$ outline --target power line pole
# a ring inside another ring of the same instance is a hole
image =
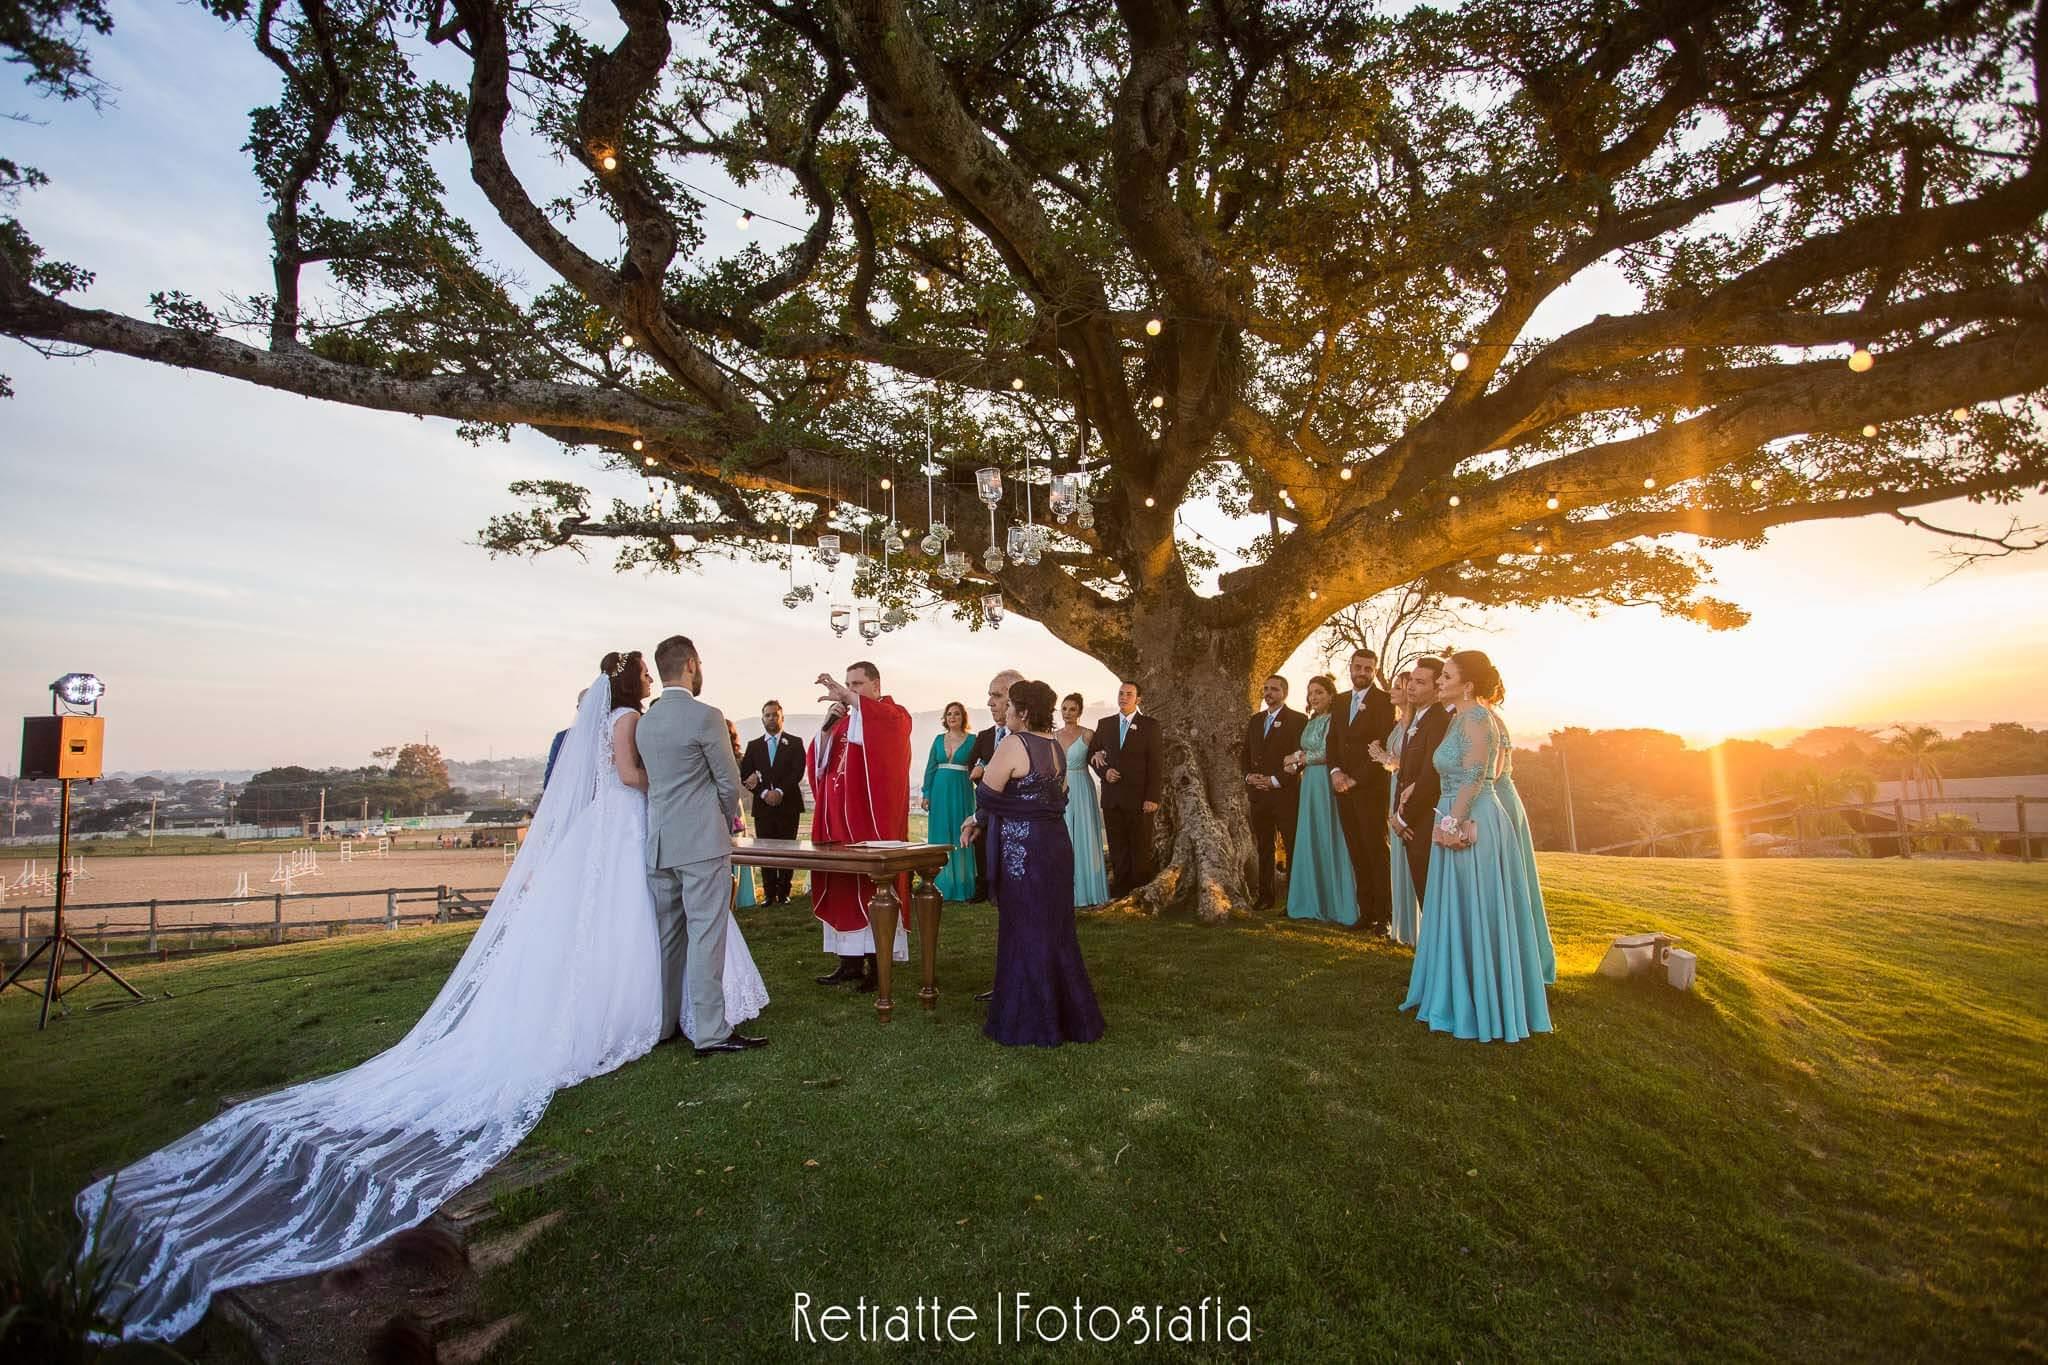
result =
[[[1579,852],[1568,762],[1563,742],[1563,732],[1554,732],[1550,735],[1558,755],[1563,779],[1569,848],[1572,853]]]
[[[154,846],[154,837],[156,830],[156,820],[159,795],[153,793],[151,797],[148,846],[152,851]]]
[[[327,790],[324,786],[320,789],[319,802],[319,814],[315,837],[320,838],[324,837],[325,823],[325,807]]]

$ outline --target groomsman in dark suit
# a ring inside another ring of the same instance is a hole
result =
[[[1158,722],[1139,712],[1141,693],[1138,683],[1127,680],[1119,684],[1118,712],[1098,722],[1089,746],[1089,761],[1101,779],[1101,800],[1109,857],[1109,891],[1113,898],[1128,895],[1151,878],[1152,816],[1158,811],[1163,783],[1163,763]]]
[[[795,838],[804,809],[803,782],[807,766],[801,739],[783,732],[783,710],[779,702],[771,699],[762,708],[761,716],[765,734],[746,745],[740,768],[743,785],[752,795],[752,812],[758,837],[782,839]],[[769,867],[763,870],[764,898],[768,905],[786,904],[791,900],[792,870]]]
[[[996,675],[989,683],[987,703],[993,724],[977,733],[969,758],[969,781],[978,785],[983,771],[993,755],[995,747],[1011,733],[1007,723],[1010,709],[1009,688],[1024,679],[1024,675],[1016,669],[1006,669]],[[987,902],[989,883],[986,860],[992,843],[984,841],[978,845],[976,855],[976,902]]]
[[[1307,719],[1304,714],[1286,705],[1288,682],[1276,673],[1266,681],[1261,694],[1266,705],[1249,718],[1241,751],[1241,764],[1245,777],[1257,869],[1257,909],[1271,908],[1274,898],[1274,845],[1276,833],[1285,851],[1286,865],[1291,876],[1299,798],[1299,776],[1284,769],[1284,759],[1298,749]]]
[[[1391,696],[1377,684],[1377,655],[1372,649],[1362,648],[1353,652],[1349,665],[1352,689],[1339,695],[1332,705],[1328,752],[1331,784],[1352,862],[1357,891],[1360,929],[1385,931],[1390,924],[1392,902],[1387,821],[1390,785],[1388,772],[1370,757],[1369,745],[1387,740],[1395,721]]]
[[[1397,777],[1394,816],[1390,823],[1393,833],[1402,843],[1418,901],[1424,894],[1429,868],[1435,810],[1440,798],[1440,777],[1433,763],[1433,752],[1449,728],[1451,714],[1436,700],[1443,662],[1426,656],[1414,662],[1409,683],[1410,719],[1406,728]]]

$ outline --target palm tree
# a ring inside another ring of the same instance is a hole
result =
[[[1829,773],[1810,763],[1801,767],[1771,773],[1762,784],[1766,795],[1787,798],[1794,806],[1795,837],[1804,853],[1808,840],[1834,835],[1856,836],[1857,830],[1840,812],[1829,808],[1871,801],[1877,785],[1871,774],[1852,767]],[[1860,837],[1854,843],[1859,852],[1864,851]]]
[[[1947,748],[1947,742],[1937,730],[1929,726],[1896,724],[1885,748],[1901,764],[1902,786],[1909,799],[1917,797],[1920,808],[1919,817],[1922,822],[1928,821],[1927,801],[1942,794],[1942,776],[1936,754]]]

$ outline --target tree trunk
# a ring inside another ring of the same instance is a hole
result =
[[[1143,710],[1161,723],[1163,774],[1160,809],[1154,821],[1153,879],[1129,898],[1129,903],[1148,912],[1188,911],[1204,922],[1218,922],[1250,909],[1252,850],[1240,748],[1256,679],[1263,678],[1261,655],[1275,647],[1245,630],[1216,630],[1201,622],[1193,595],[1166,594],[1167,601],[1144,604],[1133,612],[1130,639],[1143,692]]]

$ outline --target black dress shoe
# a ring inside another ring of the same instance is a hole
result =
[[[769,1041],[766,1037],[746,1035],[736,1031],[729,1035],[725,1041],[739,1043],[743,1048],[752,1049],[768,1046]]]
[[[835,985],[851,981],[862,980],[863,972],[858,959],[850,961],[842,960],[841,965],[831,973],[814,978],[818,985]]]
[[[992,1001],[994,992],[991,988],[990,990],[976,994],[973,998],[975,1002],[984,1003]]]
[[[695,1046],[695,1056],[704,1057],[719,1053],[735,1053],[747,1050],[747,1045],[739,1040],[737,1036],[730,1036],[713,1044]]]

